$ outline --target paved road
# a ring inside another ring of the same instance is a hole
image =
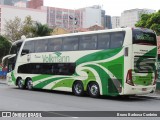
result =
[[[141,96],[129,98],[106,97],[102,97],[97,99],[91,98],[87,96],[83,97],[79,97],[75,96],[70,93],[60,92],[40,90],[29,91],[27,90],[21,90],[16,87],[11,87],[4,84],[0,84],[0,111],[52,111],[160,111],[160,97],[152,95],[153,96]],[[59,115],[64,117],[66,115]],[[133,119],[135,118],[131,118],[129,119]],[[144,118],[139,118],[142,119]]]

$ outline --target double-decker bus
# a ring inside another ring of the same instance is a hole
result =
[[[65,91],[73,92],[76,95],[81,96],[86,92],[92,97],[97,97],[100,95],[109,95],[113,96],[122,95],[134,95],[145,94],[154,92],[156,88],[157,66],[157,44],[156,35],[153,31],[148,29],[134,28],[119,28],[117,29],[103,30],[97,31],[77,33],[68,34],[43,37],[31,38],[23,40],[17,41],[12,46],[8,60],[8,69],[7,80],[9,85],[16,85],[21,89],[26,88],[30,90],[34,88],[43,89]]]

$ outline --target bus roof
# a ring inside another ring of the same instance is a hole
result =
[[[123,28],[109,29],[104,30],[92,31],[85,32],[71,33],[58,35],[46,36],[41,37],[29,38],[28,38],[23,41],[37,40],[38,38],[38,40],[46,38],[46,39],[49,38],[47,39],[52,38],[67,37],[71,36],[80,35],[87,35],[99,33],[112,32],[118,31],[122,31],[131,30],[131,28],[127,27],[128,28]]]

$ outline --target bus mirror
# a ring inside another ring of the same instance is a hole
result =
[[[24,55],[29,54],[29,50],[22,50],[21,55],[23,56]]]

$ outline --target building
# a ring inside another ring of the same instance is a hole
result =
[[[105,29],[105,11],[100,8],[102,7],[98,6],[90,6],[92,7],[83,8],[74,10],[72,9],[68,9],[52,7],[47,7],[47,22],[50,27],[60,27],[70,31],[75,32],[73,31],[79,28],[88,28],[94,25],[103,26]]]
[[[112,28],[119,28],[120,26],[120,17],[118,16],[113,16],[111,19]]]
[[[47,22],[50,27],[60,27],[70,31],[74,31],[74,29],[81,27],[82,27],[82,12],[79,10],[66,9],[60,8],[51,7],[47,7]]]
[[[150,14],[156,12],[155,10],[147,9],[130,9],[132,10],[127,10],[122,13],[121,14],[121,19],[120,17],[121,21],[120,26],[123,27],[135,27],[135,24],[139,21],[142,14]]]
[[[111,16],[107,15],[105,15],[105,29],[112,29],[111,18]]]
[[[5,21],[7,21],[13,19],[17,16],[20,18],[22,19],[20,20],[24,20],[26,16],[31,16],[31,18],[35,21],[41,22],[42,24],[46,24],[47,22],[47,12],[44,10],[34,9],[24,8],[16,7],[12,6],[0,5],[0,19],[1,17],[0,22],[0,33],[2,34],[4,33],[4,29]]]
[[[14,6],[14,4],[17,4],[15,3],[22,1],[20,2],[25,2],[26,4],[27,0],[0,0],[0,4],[3,5],[7,5]]]
[[[29,0],[27,4],[28,8],[30,8],[37,9],[41,7],[41,5],[42,7],[44,3],[43,0],[30,0],[30,2]]]
[[[81,10],[83,17],[82,21],[83,19],[83,23],[82,27],[84,28],[87,28],[94,25],[103,26],[105,29],[105,12],[106,11],[102,10],[101,6],[97,5],[94,5],[94,6],[83,8],[78,10]]]
[[[27,3],[23,1],[18,1],[20,2],[17,2],[13,5],[17,7],[22,7],[26,8],[27,7]]]

